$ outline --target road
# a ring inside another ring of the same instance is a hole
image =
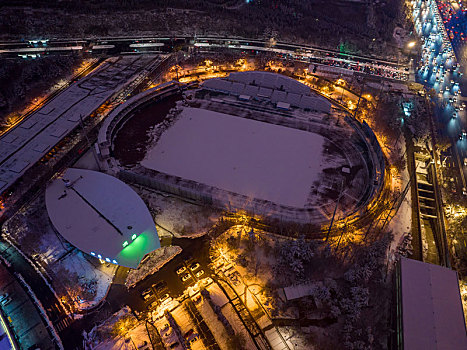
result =
[[[440,135],[451,139],[451,147],[449,151],[455,165],[458,170],[456,182],[458,186],[457,191],[467,193],[466,180],[467,170],[464,162],[467,156],[467,134],[464,134],[467,122],[466,105],[467,84],[463,74],[466,62],[462,49],[465,47],[464,40],[460,38],[462,30],[453,29],[453,24],[456,28],[460,21],[465,26],[467,19],[463,11],[452,7],[454,3],[442,0],[432,0],[425,2],[418,2],[414,5],[412,13],[416,31],[421,38],[421,45],[418,49],[421,53],[420,60],[417,64],[416,80],[424,85],[429,89],[433,89],[436,93],[433,99],[437,106],[435,110],[437,119],[441,126],[437,131]]]
[[[408,79],[408,66],[402,65],[398,62],[375,57],[342,53],[338,51],[291,43],[279,42],[271,48],[268,40],[262,40],[243,38],[215,37],[197,37],[189,36],[173,38],[157,37],[127,37],[91,38],[49,40],[45,43],[39,42],[32,42],[13,41],[0,43],[0,55],[7,58],[20,56],[25,58],[33,56],[49,54],[69,54],[75,52],[100,55],[105,54],[111,55],[160,52],[173,52],[175,48],[182,48],[189,52],[195,50],[200,51],[226,49],[238,51],[248,54],[256,54],[260,52],[270,52],[288,59],[298,60],[311,63],[335,67],[357,72],[404,81]]]
[[[39,274],[15,247],[3,240],[0,240],[0,254],[11,266],[7,269],[12,273],[19,273],[27,282],[36,296],[38,297],[46,312],[48,317],[53,324],[55,328],[60,329],[60,326],[65,326],[69,324],[70,320],[61,304],[49,287],[46,285],[51,283],[51,281],[46,281]],[[13,296],[14,299],[17,296]]]

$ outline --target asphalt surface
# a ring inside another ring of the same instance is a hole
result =
[[[48,287],[43,279],[21,254],[13,247],[4,241],[0,240],[0,255],[12,265],[6,269],[11,273],[19,273],[24,279],[26,281],[45,309],[48,317],[52,323],[56,326],[64,321],[67,317],[65,312],[53,293]]]
[[[66,342],[69,349],[76,349],[81,348],[83,340],[82,335],[82,330],[89,332],[94,326],[104,321],[107,317],[121,309],[124,305],[128,305],[133,311],[144,313],[148,313],[148,306],[154,302],[158,302],[159,298],[167,293],[171,297],[176,298],[182,295],[186,288],[195,284],[197,279],[195,273],[203,269],[204,273],[200,278],[208,277],[212,272],[208,265],[210,263],[209,256],[209,243],[207,237],[201,237],[194,239],[183,239],[173,238],[171,244],[182,247],[182,252],[169,262],[160,270],[154,274],[149,276],[141,282],[135,287],[128,290],[124,284],[128,272],[127,268],[119,267],[113,282],[108,293],[106,300],[97,310],[88,314],[81,319],[76,320],[67,328],[62,331],[60,335]],[[154,296],[145,301],[140,293],[163,280],[167,285],[167,287],[158,291],[153,291]],[[190,273],[191,277],[183,283],[181,276],[186,273]],[[201,266],[193,271],[189,268],[190,265],[197,262]],[[181,275],[176,272],[181,266],[185,266],[186,269]]]
[[[0,265],[0,295],[2,295],[0,305],[0,311],[7,320],[8,326],[14,334],[16,338],[16,342],[26,349],[33,346],[38,346],[42,349],[53,349],[54,345],[46,328],[46,326],[28,294],[24,291],[22,287],[16,279],[4,266]],[[3,349],[1,342],[0,343],[0,349]]]

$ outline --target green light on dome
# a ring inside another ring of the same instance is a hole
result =
[[[133,234],[131,238],[133,240],[135,240],[137,236],[136,234]]]
[[[142,235],[137,236],[135,240],[121,251],[120,255],[126,259],[133,259],[137,257],[141,256],[142,252],[146,252],[147,248],[150,243],[149,239],[144,234],[140,234]]]
[[[128,247],[129,242],[128,244],[128,241],[124,241],[126,242],[123,242],[122,246],[125,248],[127,245]]]

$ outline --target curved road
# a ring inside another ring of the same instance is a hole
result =
[[[48,317],[55,327],[59,326],[64,323],[67,324],[68,317],[62,306],[53,293],[46,284],[43,278],[39,274],[21,254],[17,249],[5,241],[0,239],[0,255],[12,265],[6,268],[11,273],[19,273],[29,285],[45,309]]]

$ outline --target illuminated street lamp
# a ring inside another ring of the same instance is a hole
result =
[[[414,41],[410,41],[412,42],[409,42],[407,46],[409,47],[407,48],[413,48],[416,44],[416,42]]]

